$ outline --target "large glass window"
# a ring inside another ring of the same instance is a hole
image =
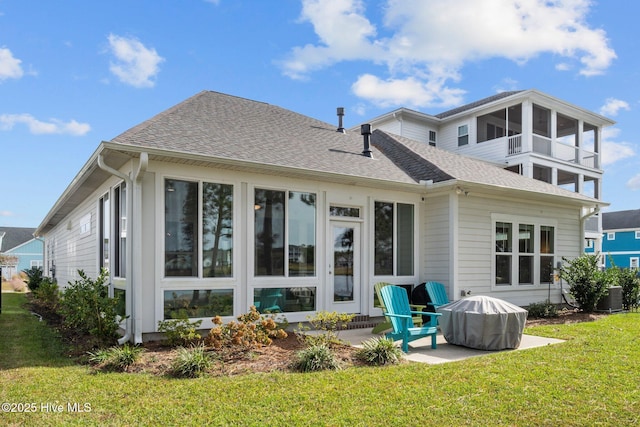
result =
[[[254,257],[255,276],[315,276],[316,222],[316,195],[313,193],[259,189],[255,189],[254,210],[254,228],[255,232]],[[285,253],[287,257],[285,264]]]
[[[286,288],[258,288],[254,289],[254,305],[260,313],[272,313],[316,311],[316,287],[288,287]]]
[[[495,228],[495,245],[496,249],[495,264],[495,284],[501,286],[511,284],[512,236],[512,224],[504,222],[497,222]]]
[[[234,274],[232,269],[233,251],[233,186],[204,182],[203,187],[202,204],[203,208],[202,215],[202,239],[203,251],[202,255],[203,277],[230,277]]]
[[[383,202],[374,202],[375,225],[374,236],[375,243],[374,252],[374,275],[387,275],[408,276],[414,274],[414,206],[410,204]]]
[[[229,316],[233,315],[233,289],[197,289],[195,290],[168,290],[164,291],[164,319],[203,318],[211,318],[217,316]]]
[[[115,242],[114,269],[114,276],[123,278],[126,277],[126,249],[127,227],[127,207],[126,184],[124,182],[114,189],[114,222]]]
[[[553,226],[531,223],[517,223],[497,221],[495,225],[495,262],[494,269],[496,286],[534,285],[535,284],[549,283],[553,280],[555,253],[555,230]],[[513,235],[513,230],[517,230],[517,234]]]
[[[233,185],[203,182],[200,190],[199,182],[169,179],[165,181],[165,277],[232,277],[233,271]]]
[[[99,247],[99,266],[110,272],[110,262],[109,258],[110,254],[110,235],[111,231],[110,224],[111,226],[110,217],[110,203],[109,194],[107,193],[99,200],[99,238],[100,242]]]
[[[165,276],[198,276],[198,271],[198,193],[198,182],[171,180],[167,179],[165,183]]]

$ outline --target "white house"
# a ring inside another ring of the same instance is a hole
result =
[[[451,301],[466,293],[490,295],[521,305],[542,301],[551,293],[552,300],[560,300],[559,290],[552,281],[552,269],[561,258],[581,255],[586,220],[603,202],[595,198],[512,172],[485,162],[378,129],[369,133],[335,131],[337,127],[272,105],[206,90],[140,124],[109,141],[102,142],[38,227],[36,234],[45,238],[45,268],[63,285],[76,278],[78,268],[94,278],[102,266],[109,269],[112,292],[127,302],[126,338],[138,343],[157,330],[158,321],[184,315],[203,320],[202,327],[211,327],[210,318],[218,314],[229,320],[248,311],[250,306],[284,312],[290,321],[301,321],[318,309],[380,316],[373,304],[373,285],[380,281],[413,286],[431,279],[445,284]]]
[[[603,170],[601,166],[601,145],[603,128],[615,124],[610,119],[536,90],[524,90],[500,93],[433,116],[404,108],[398,109],[369,121],[376,128],[467,156],[486,160],[511,171],[601,200]],[[585,231],[586,246],[595,247],[597,252],[601,250],[602,221],[598,213],[587,220]]]

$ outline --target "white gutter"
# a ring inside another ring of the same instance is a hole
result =
[[[141,256],[140,239],[141,233],[140,228],[141,220],[137,210],[140,206],[141,200],[139,184],[148,164],[148,154],[142,151],[138,168],[135,173],[133,179],[127,175],[105,164],[103,154],[98,154],[97,163],[99,168],[125,181],[128,188],[127,195],[127,205],[131,211],[127,212],[128,217],[126,231],[128,237],[126,241],[126,260],[128,271],[126,279],[125,309],[126,319],[125,335],[117,341],[121,345],[131,340],[132,328],[134,332],[134,344],[142,343],[140,314],[141,310],[140,260]],[[133,283],[137,284],[135,297],[133,293]],[[135,302],[134,318],[131,313]],[[132,250],[135,242],[136,251]],[[133,236],[133,230],[137,232]],[[134,228],[134,221],[137,223]]]

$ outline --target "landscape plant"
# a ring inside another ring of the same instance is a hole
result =
[[[320,311],[313,315],[306,316],[310,326],[302,324],[299,324],[298,328],[295,332],[299,340],[311,346],[316,345],[324,345],[328,347],[334,344],[343,344],[339,337],[339,331],[346,329],[355,316],[354,314]],[[312,326],[316,333],[309,333]]]
[[[36,305],[39,305],[48,310],[55,312],[59,309],[60,293],[56,280],[46,277],[42,279],[42,280],[36,290],[31,293],[35,301]]]
[[[581,256],[573,259],[563,258],[563,264],[560,270],[560,277],[569,284],[569,291],[574,297],[581,310],[589,313],[594,311],[600,299],[606,294],[608,289],[614,282],[614,276],[607,271],[601,271],[599,267],[598,255],[585,254]]]
[[[130,345],[128,342],[121,346],[113,346],[106,349],[100,349],[94,352],[89,352],[89,362],[96,364],[101,368],[112,370],[125,371],[139,359],[145,351],[143,347]]]
[[[37,290],[43,280],[43,271],[42,267],[37,266],[22,270],[22,271],[27,277],[27,284],[30,290],[33,292]]]
[[[216,349],[238,349],[244,351],[250,350],[258,347],[271,344],[274,338],[286,338],[287,334],[284,328],[286,324],[286,319],[278,322],[276,320],[278,315],[274,314],[260,314],[257,310],[255,306],[251,306],[250,311],[237,317],[238,321],[232,321],[225,324],[220,316],[216,316],[212,320],[215,326],[210,331],[206,341]]]
[[[393,340],[385,337],[375,337],[362,342],[362,348],[356,352],[356,357],[361,360],[370,365],[379,366],[394,364],[399,363],[402,359],[402,352],[400,348],[396,346]]]
[[[553,318],[558,317],[558,310],[557,305],[553,304],[548,301],[544,301],[542,302],[534,303],[530,304],[527,308],[528,313],[528,317],[533,318]]]
[[[628,268],[621,268],[614,265],[609,269],[609,273],[614,276],[616,284],[622,288],[622,304],[624,310],[637,310],[640,296],[640,278],[637,270]]]
[[[201,339],[201,335],[197,331],[201,324],[202,320],[193,321],[193,322],[188,319],[171,319],[158,322],[158,331],[164,334],[167,344],[172,347],[180,345],[184,346]]]
[[[190,346],[189,348],[179,347],[175,358],[172,363],[171,369],[175,377],[190,378],[195,378],[203,375],[212,365],[212,361],[203,344]]]
[[[340,369],[340,366],[335,355],[326,344],[314,344],[296,353],[296,359],[293,365],[293,368],[301,372],[312,372],[326,370],[336,370]]]
[[[68,287],[64,290],[60,304],[60,314],[62,315],[64,327],[74,329],[78,334],[90,336],[96,340],[98,345],[110,345],[114,343],[118,335],[119,321],[120,317],[117,308],[118,300],[109,297],[106,284],[107,272],[103,268],[97,278],[93,280],[86,275],[82,270],[77,271],[81,279],[69,283]]]

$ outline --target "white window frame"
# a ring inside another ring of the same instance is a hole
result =
[[[640,257],[630,257],[630,259],[629,264],[631,269],[635,269],[636,271],[639,267],[640,269]]]
[[[88,213],[80,218],[80,236],[85,235],[90,233],[91,231],[91,213]]]
[[[540,271],[540,259],[544,256],[554,256],[554,266],[559,257],[558,250],[558,226],[557,221],[545,218],[527,217],[503,214],[492,214],[491,219],[492,248],[491,259],[491,289],[495,291],[504,291],[530,289],[539,288],[548,286],[548,282],[541,282]],[[496,255],[500,253],[496,251],[495,232],[497,222],[511,223],[512,229],[511,243],[512,251],[504,254],[511,255],[511,284],[496,285]],[[519,275],[519,225],[521,224],[534,225],[533,275],[533,284],[528,283],[520,284],[518,279]],[[553,227],[554,231],[553,236],[553,244],[554,252],[551,254],[542,254],[540,251],[540,231],[542,226],[546,226]]]
[[[607,240],[611,240],[609,241],[615,240],[616,234],[615,232],[608,232],[607,235]]]
[[[640,239],[640,230],[636,230],[635,233],[635,239]]]
[[[470,142],[469,139],[469,124],[462,124],[457,127],[457,143],[458,147],[468,146]],[[462,137],[466,137],[466,143],[462,144],[461,143],[461,138],[464,138]],[[460,132],[464,129],[463,133]]]
[[[433,130],[429,130],[428,133],[429,134],[428,139],[428,144],[431,146],[435,147],[437,144],[437,132]]]

